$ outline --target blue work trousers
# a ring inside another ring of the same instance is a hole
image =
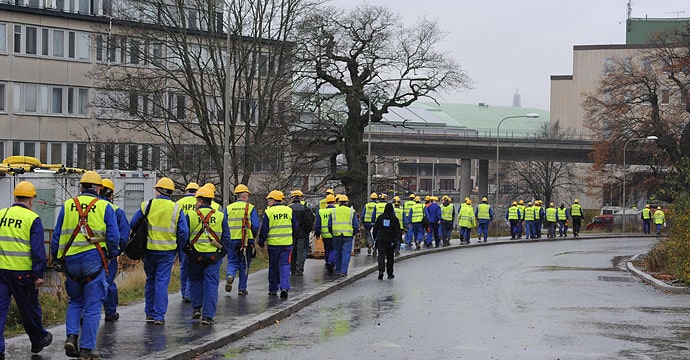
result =
[[[478,224],[477,231],[479,240],[480,239],[487,240],[488,236],[488,232],[490,223],[490,220],[485,219],[482,219],[478,220]]]
[[[352,236],[334,236],[335,258],[335,272],[338,274],[347,274],[348,269],[353,245],[353,240]]]
[[[442,220],[441,225],[441,229],[442,239],[445,243],[446,242],[450,241],[453,229],[453,221],[451,220]]]
[[[663,224],[663,223],[661,224],[655,224],[656,226],[656,235],[660,235],[662,230]]]
[[[145,313],[147,317],[151,317],[156,321],[163,321],[168,308],[168,289],[173,265],[177,251],[173,250],[169,251],[147,251],[143,259],[146,278],[145,285]]]
[[[646,219],[644,220],[643,221],[643,233],[646,234],[650,234],[651,228],[651,219]]]
[[[542,234],[542,227],[543,223],[541,219],[539,220],[535,220],[534,223],[535,234],[536,238],[541,238]]]
[[[523,222],[522,220],[518,220],[516,226],[517,227],[516,232],[517,237],[519,240],[522,236],[523,230],[524,229]]]
[[[182,249],[178,249],[179,262],[180,266],[179,272],[180,280],[180,292],[183,299],[191,299],[191,296],[189,288],[188,273],[188,269],[189,263],[188,256]]]
[[[525,234],[527,239],[532,239],[536,238],[536,230],[535,225],[533,220],[526,220],[525,223],[525,230],[526,228]]]
[[[404,240],[407,246],[411,245],[412,242],[414,237],[413,226],[412,228],[411,223],[408,223],[404,226],[409,230],[405,233],[404,238]]]
[[[32,346],[38,346],[47,334],[47,332],[42,325],[42,313],[38,298],[38,291],[35,287],[34,280],[31,271],[20,271],[0,270],[0,353],[5,351],[4,331],[10,304],[11,295],[13,296],[18,307],[25,331],[29,337]]]
[[[335,253],[333,241],[333,238],[324,238],[326,237],[322,238],[324,247],[324,256],[325,266],[329,263],[333,265],[335,264]]]
[[[413,236],[414,240],[418,242],[422,241],[422,240],[424,233],[424,229],[421,222],[417,223],[412,223],[412,228]]]
[[[559,236],[567,236],[567,231],[566,220],[558,220],[558,230]]]
[[[69,298],[66,315],[66,335],[79,335],[79,348],[95,349],[98,329],[101,316],[101,312],[107,291],[106,275],[101,261],[70,261],[69,255],[65,260],[65,264],[67,275],[65,286]]]
[[[471,238],[471,229],[473,228],[467,227],[461,227],[460,230],[463,241],[469,243]]]
[[[268,245],[269,265],[268,275],[269,287],[269,292],[274,293],[278,292],[278,290],[290,291],[290,260],[292,249],[292,245],[279,246],[275,245]]]
[[[232,240],[230,249],[227,256],[227,267],[226,276],[230,276],[235,277],[239,271],[238,279],[239,281],[238,286],[238,290],[247,290],[248,272],[252,260],[251,255],[251,248],[247,247],[244,252],[241,250],[242,246],[241,240]]]
[[[429,226],[429,231],[427,234],[427,239],[426,243],[431,246],[432,240],[437,248],[440,244],[440,235],[441,225],[437,222],[431,222]]]
[[[215,316],[218,294],[221,261],[219,260],[211,264],[203,265],[190,261],[188,269],[188,275],[192,306],[195,308],[202,307],[202,317],[212,318]]]
[[[107,290],[107,294],[103,306],[105,315],[113,315],[116,313],[119,300],[117,286],[115,282],[119,266],[117,258],[109,259],[108,266],[108,273],[106,274]]]

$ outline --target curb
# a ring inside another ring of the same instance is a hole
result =
[[[648,274],[638,269],[634,266],[633,262],[645,254],[637,254],[627,261],[626,266],[628,271],[639,277],[644,283],[651,285],[658,289],[668,292],[676,294],[690,294],[690,288],[682,286],[674,286],[655,278]]]

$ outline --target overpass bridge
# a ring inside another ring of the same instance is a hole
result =
[[[452,158],[487,160],[496,160],[496,137],[489,137],[479,136],[470,132],[450,132],[436,133],[422,132],[412,129],[405,129],[398,131],[372,131],[371,136],[372,154],[383,156]],[[549,139],[516,137],[499,137],[500,160],[511,161],[544,161],[586,163],[593,163],[589,155],[592,151],[594,142],[589,140]]]

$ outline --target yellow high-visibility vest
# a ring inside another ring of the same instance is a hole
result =
[[[149,227],[147,249],[157,251],[170,251],[177,249],[176,238],[177,225],[180,215],[180,206],[171,200],[162,198],[154,198],[151,205],[148,216]],[[142,215],[144,213],[148,202],[143,202],[141,206]]]
[[[246,209],[247,228],[245,229],[248,240],[254,238],[252,233],[251,214],[254,208],[254,205],[240,200],[229,204],[226,208],[228,225],[230,230],[230,236],[231,240],[242,240],[242,224],[245,217],[245,211]]]
[[[335,208],[333,219],[332,222],[332,226],[333,236],[352,236],[354,232],[352,224],[355,213],[353,209],[347,206],[339,206]]]
[[[12,206],[8,208],[0,210],[0,242],[0,269],[20,271],[28,271],[32,270],[31,244],[31,228],[34,222],[39,216],[34,212],[22,206]]]
[[[282,204],[274,205],[266,209],[265,213],[268,218],[269,224],[268,222],[269,229],[266,243],[269,245],[278,245],[283,246],[292,244],[292,217],[293,213],[292,208]]]
[[[480,220],[490,220],[490,205],[486,203],[481,203],[477,205],[477,218]]]
[[[195,211],[189,215],[190,243],[197,235],[201,230],[202,233],[194,245],[194,248],[201,253],[212,253],[217,251],[218,249],[211,244],[212,234],[204,232],[202,222],[204,218],[200,218],[196,211]],[[214,212],[210,219],[208,224],[210,229],[217,235],[219,244],[222,236],[222,222],[225,221],[225,215],[220,211],[214,211]],[[205,218],[212,210],[212,208],[204,207],[198,210]]]
[[[65,257],[64,250],[75,228],[79,227],[79,213],[76,209],[76,204],[73,197],[63,203],[63,222],[59,240],[58,258]],[[106,226],[104,219],[106,208],[110,206],[109,202],[99,198],[93,205],[89,213],[88,220],[89,227],[92,231],[94,237],[106,237]],[[96,245],[89,243],[84,234],[80,231],[75,237],[65,256],[68,256],[84,252],[89,250],[96,249]],[[81,195],[76,198],[85,210],[89,203],[94,199],[95,195]]]

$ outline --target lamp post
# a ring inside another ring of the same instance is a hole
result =
[[[223,143],[223,161],[222,192],[223,196],[222,203],[224,209],[229,203],[229,197],[230,191],[229,186],[229,173],[230,161],[229,142],[230,144],[229,135],[230,113],[231,100],[230,93],[230,43],[230,16],[231,12],[228,8],[226,35],[226,47],[225,94],[224,124]]]
[[[500,127],[503,122],[508,119],[523,118],[538,118],[540,115],[536,113],[527,113],[529,114],[522,115],[508,116],[501,119],[497,125],[496,142],[496,191],[495,202],[494,206],[498,209],[500,197],[499,174],[499,143]]]
[[[368,111],[367,134],[367,144],[368,142],[367,151],[367,197],[371,192],[371,128],[372,102],[371,95],[367,95],[368,103]],[[369,85],[374,85],[380,83],[386,82],[405,81],[423,81],[430,80],[427,78],[394,78],[392,79],[383,79],[378,82],[374,84],[366,84]]]
[[[626,171],[627,173],[626,166],[626,149],[628,144],[632,141],[641,141],[645,140],[654,141],[658,140],[657,136],[652,135],[644,137],[637,138],[633,138],[626,141],[624,145],[623,154],[623,183],[622,206],[622,213],[623,217],[622,226],[622,231],[625,232],[626,230]]]

